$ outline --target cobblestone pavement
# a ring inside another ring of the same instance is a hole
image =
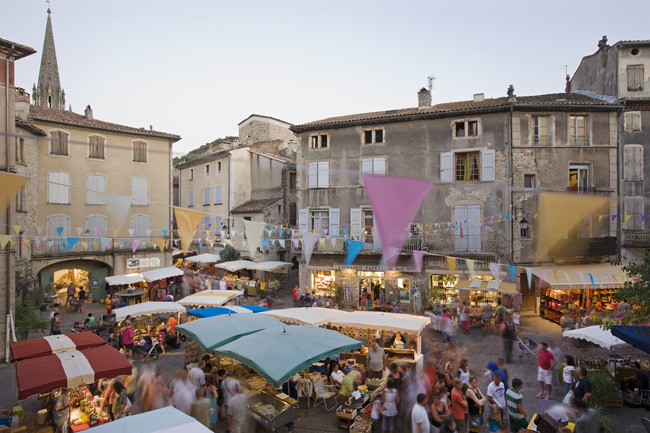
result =
[[[487,390],[488,379],[483,376],[487,363],[503,355],[502,339],[494,333],[472,328],[470,335],[457,334],[454,340],[463,358],[467,358],[471,367],[479,373],[481,390]],[[522,392],[525,410],[530,414],[540,411],[540,405],[549,404],[534,397],[540,390],[537,380],[537,365],[533,359],[523,363],[517,358],[521,352],[515,343],[513,351],[513,362],[507,365],[509,381],[518,376],[525,382]],[[302,407],[298,409],[299,416],[295,423],[295,432],[339,432],[335,411],[326,411],[321,405],[315,408]],[[568,349],[563,346],[560,327],[535,315],[523,315],[519,335],[531,338],[538,343],[544,341],[557,343],[562,358]],[[650,417],[650,413],[642,409],[632,409],[625,407],[609,410],[621,427],[621,432],[641,433],[646,431],[641,422],[641,417]],[[0,382],[3,386],[0,395],[0,409],[9,409],[18,403],[14,368],[10,364],[0,365]],[[149,362],[171,376],[175,370],[183,367],[184,345],[179,349],[170,351],[159,359]],[[35,415],[40,406],[35,396],[21,402],[26,414],[26,424],[31,432],[51,432],[51,427],[35,427]],[[84,309],[84,314],[62,314],[63,330],[69,329],[75,321],[80,320],[90,312],[97,316],[105,311],[100,304],[87,304]],[[292,306],[290,284],[285,284],[280,297],[274,304],[274,308],[283,308]],[[435,341],[444,349],[440,335],[435,332],[426,332],[423,337],[424,352],[428,352]],[[627,357],[629,353],[635,358],[644,357],[643,353],[634,349],[630,353],[626,350],[618,355]],[[552,399],[558,401],[562,399],[558,384],[554,384]],[[223,419],[217,423],[216,432],[225,432],[227,427]],[[140,402],[136,401],[134,407],[136,412],[141,410]],[[258,425],[257,431],[267,431]],[[34,334],[29,337],[38,337],[42,334]],[[398,424],[396,431],[403,432]],[[303,401],[300,406],[306,406]]]

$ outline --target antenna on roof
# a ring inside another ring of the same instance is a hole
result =
[[[428,76],[428,87],[430,92],[431,92],[434,86],[434,82],[437,78],[432,74],[433,75]]]

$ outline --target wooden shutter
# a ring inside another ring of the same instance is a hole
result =
[[[222,220],[222,216],[218,215],[216,216],[215,217],[215,230],[220,231],[222,226],[221,227]]]
[[[105,198],[96,192],[106,192],[106,177],[102,175],[98,174],[92,174],[87,176],[87,204],[105,204]]]
[[[440,182],[444,183],[448,183],[453,181],[453,152],[440,152]]]
[[[148,205],[148,179],[143,177],[136,177],[132,179],[132,191],[133,205]]]
[[[386,173],[386,159],[384,158],[374,158],[373,161],[373,174],[378,175],[385,175]]]
[[[208,187],[204,187],[203,192],[203,205],[209,205],[210,203],[211,194],[211,190],[210,186],[206,186]]]
[[[486,150],[481,150],[481,181],[495,181],[495,150],[491,149]]]
[[[50,239],[61,239],[69,236],[69,225],[70,227],[69,217],[62,215],[54,215],[48,217],[48,235]],[[64,227],[60,237],[57,230],[58,227]]]
[[[642,220],[643,208],[643,197],[625,197],[625,217],[624,222],[628,215],[632,216],[623,224],[625,224],[624,228],[629,229],[636,230],[640,230],[644,229],[644,224]]]
[[[221,185],[215,185],[215,204],[222,204],[223,202],[223,186]]]
[[[362,209],[358,208],[351,208],[350,211],[350,234],[355,236],[360,237],[362,232]]]
[[[467,227],[465,222],[468,217],[468,206],[454,206],[454,226],[455,224],[454,249],[455,251],[462,252],[468,251]]]
[[[318,163],[316,162],[310,162],[309,165],[309,180],[308,185],[309,183],[309,188],[317,188],[318,186]]]
[[[318,188],[329,188],[329,161],[318,162]]]
[[[373,159],[371,158],[363,158],[362,161],[362,173],[365,174],[372,174],[373,172]]]
[[[131,227],[134,231],[133,237],[138,237],[142,238],[147,236],[146,233],[146,229],[147,231],[149,226],[148,221],[148,215],[135,215],[131,217]]]
[[[480,221],[481,215],[481,209],[480,205],[472,205],[467,207],[467,229],[468,251],[473,252],[481,252],[481,225]]]
[[[340,220],[340,208],[329,208],[329,235],[335,236],[339,236]]]
[[[628,144],[624,146],[624,175],[626,181],[643,181],[643,146],[636,144]]]
[[[65,172],[50,172],[48,175],[48,180],[54,183],[49,183],[48,186],[49,203],[58,204],[70,204],[70,187],[64,185],[70,185],[70,175]]]
[[[189,201],[188,206],[194,206],[194,192],[193,190],[189,190]]]
[[[301,231],[307,231],[309,230],[308,225],[308,221],[309,217],[308,213],[308,209],[301,209],[299,210],[298,229]]]
[[[381,242],[381,238],[380,238],[375,217],[373,213],[373,229],[374,227],[373,234],[373,250],[378,251],[382,249]]]

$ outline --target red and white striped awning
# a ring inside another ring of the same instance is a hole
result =
[[[17,361],[30,358],[54,354],[72,350],[78,350],[98,346],[105,345],[106,341],[99,336],[91,332],[83,332],[64,335],[55,335],[10,343],[12,360]]]
[[[83,384],[90,384],[101,378],[114,378],[121,375],[131,375],[132,366],[125,356],[112,347],[105,345],[85,349],[65,351],[49,355],[20,360],[16,364],[16,374],[18,389],[18,399],[22,400],[36,394],[48,393],[59,388],[71,388]]]

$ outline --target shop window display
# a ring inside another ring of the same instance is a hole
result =
[[[384,272],[373,272],[367,271],[367,272],[358,272],[359,280],[360,294],[366,293],[369,295],[369,299],[374,303],[381,304],[379,303],[385,302],[386,296],[384,281]],[[362,297],[360,295],[360,303]]]
[[[314,296],[325,297],[335,297],[335,290],[333,284],[336,282],[335,271],[331,270],[331,271],[325,270],[327,271],[312,271],[312,290]]]
[[[451,297],[458,297],[458,289],[454,288],[459,280],[459,276],[455,274],[453,275],[431,275],[431,286],[436,289],[437,293],[439,291],[439,299],[441,304],[447,304],[451,303]]]

